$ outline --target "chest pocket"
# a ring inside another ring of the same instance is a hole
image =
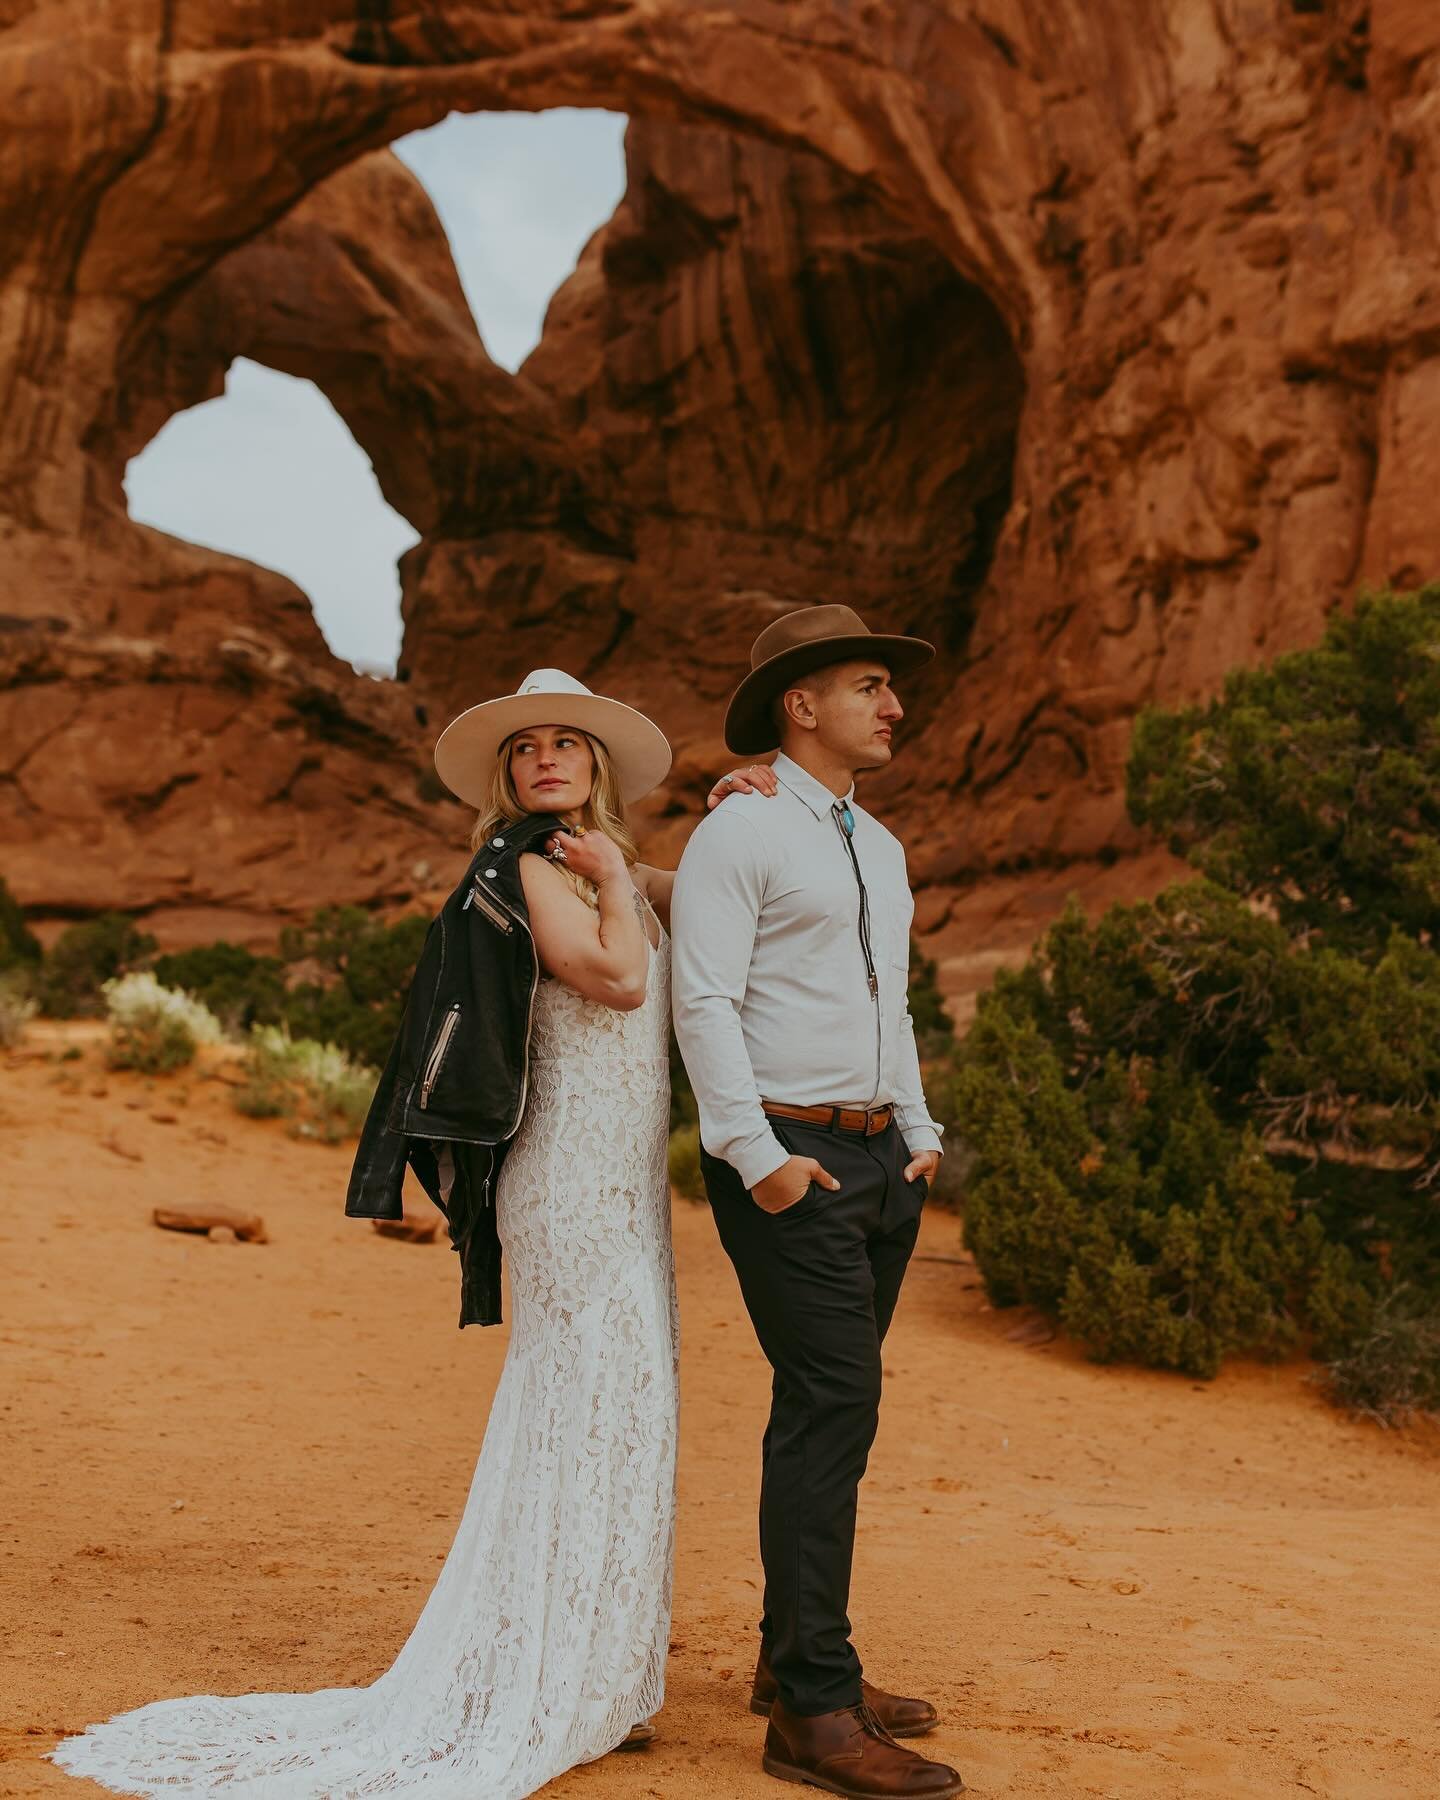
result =
[[[910,956],[910,936],[914,913],[913,900],[907,890],[902,896],[900,905],[889,909],[885,928],[889,959],[903,979],[908,979]]]
[[[480,884],[476,882],[463,904],[467,910],[472,904],[478,914],[506,935],[513,933],[514,922],[499,904]]]

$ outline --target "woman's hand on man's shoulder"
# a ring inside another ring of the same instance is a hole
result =
[[[732,794],[757,792],[771,798],[778,790],[778,779],[768,764],[752,764],[732,771],[718,779],[707,796],[706,809],[711,811]]]

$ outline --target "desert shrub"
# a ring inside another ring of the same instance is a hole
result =
[[[673,1189],[684,1197],[694,1200],[702,1200],[705,1196],[700,1160],[700,1147],[698,1127],[691,1124],[680,1126],[670,1132],[668,1150],[669,1179]]]
[[[105,983],[140,966],[156,946],[154,938],[140,931],[130,917],[112,911],[66,928],[41,964],[35,988],[42,1012],[53,1017],[100,1016],[106,1009]]]
[[[1332,615],[1320,646],[1280,657],[1267,668],[1233,670],[1217,700],[1171,712],[1149,709],[1137,719],[1126,781],[1131,817],[1166,834],[1172,847],[1224,888],[1265,902],[1288,932],[1314,932],[1339,949],[1380,950],[1394,928],[1433,940],[1440,926],[1440,585],[1415,593],[1362,595],[1352,613]]]
[[[1273,1351],[1298,1338],[1356,1376],[1333,1391],[1361,1393],[1370,1358],[1401,1362],[1440,1302],[1440,972],[1432,938],[1440,913],[1440,587],[1414,596],[1375,596],[1332,624],[1319,648],[1230,676],[1223,697],[1206,707],[1141,717],[1129,771],[1132,816],[1168,831],[1203,874],[1139,905],[1116,905],[1092,923],[1073,900],[1021,970],[999,976],[938,1092],[940,1113],[973,1161],[966,1178],[966,1236],[996,1303],[1027,1299],[1061,1319],[1097,1353],[1208,1373],[1230,1351]],[[1398,1285],[1418,1297],[1407,1309],[1394,1298]]]
[[[1031,1303],[1061,1320],[1099,1360],[1128,1359],[1208,1377],[1230,1353],[1282,1353],[1302,1330],[1336,1332],[1366,1316],[1369,1297],[1348,1252],[1327,1242],[1313,1220],[1298,1216],[1288,1177],[1274,1167],[1252,1132],[1226,1124],[1211,1105],[1205,1082],[1167,1063],[1109,1053],[1083,1087],[1069,1082],[1057,1051],[1010,995],[984,997],[955,1082],[958,1123],[977,1160],[965,1194],[965,1238],[996,1304]]]
[[[1267,1053],[1259,1069],[1254,1106],[1274,1132],[1318,1150],[1333,1146],[1347,1158],[1337,1165],[1337,1182],[1352,1189],[1352,1204],[1367,1210],[1376,1187],[1376,1168],[1385,1163],[1410,1168],[1415,1184],[1431,1191],[1440,1180],[1440,967],[1434,949],[1418,943],[1393,929],[1377,959],[1362,959],[1325,948],[1297,951],[1290,961],[1288,987],[1269,1029]]]
[[[261,1119],[292,1116],[296,1110],[296,1096],[289,1079],[273,1066],[272,1060],[252,1052],[245,1062],[242,1082],[231,1090],[231,1101],[236,1110],[248,1117]]]
[[[1227,1094],[1247,1091],[1256,1080],[1289,946],[1283,931],[1225,890],[1203,880],[1174,886],[1149,902],[1113,905],[1092,925],[1073,898],[1020,972],[1003,972],[995,986],[1031,1014],[1073,1079],[1083,1082],[1111,1052],[1157,1058],[1172,1054],[1209,1082],[1223,1108]]]
[[[206,945],[158,957],[153,964],[156,976],[165,986],[186,991],[204,1004],[228,1029],[243,1031],[258,1023],[275,1023],[282,1017],[286,999],[284,962],[277,956],[258,955],[244,947],[221,940]]]
[[[37,1010],[37,1003],[30,993],[28,983],[19,972],[10,971],[0,974],[0,1048],[12,1048],[22,1040],[26,1026]]]
[[[112,1031],[106,1057],[111,1067],[133,1069],[148,1073],[167,1073],[192,1061],[199,1043],[217,1043],[223,1035],[218,1022],[203,1005],[181,991],[164,988],[152,972],[143,971],[108,980],[103,987]]]
[[[4,881],[0,878],[0,970],[21,969],[33,969],[42,961],[42,945],[25,923],[22,910]]]
[[[1386,1425],[1402,1425],[1422,1414],[1440,1418],[1440,1303],[1402,1282],[1385,1294],[1376,1306],[1365,1330],[1328,1363],[1323,1376],[1334,1399]]]
[[[382,1064],[398,1027],[413,971],[427,930],[427,921],[415,916],[388,925],[357,907],[319,909],[307,925],[283,930],[278,955],[261,955],[223,940],[156,959],[155,969],[162,982],[194,994],[231,1028],[244,1031],[258,1025],[283,1025],[293,1040],[335,1044],[359,1064]]]
[[[281,937],[280,956],[288,965],[307,964],[318,968],[324,979],[299,982],[290,988],[283,1002],[282,1020],[292,1036],[335,1044],[359,1063],[382,1066],[398,1028],[408,990],[429,924],[418,915],[387,924],[356,906],[318,910],[307,926],[286,928]]]
[[[1348,1183],[1370,1188],[1377,1159],[1401,1162],[1426,1187],[1440,1180],[1440,964],[1431,950],[1394,931],[1379,956],[1368,960],[1294,939],[1244,901],[1203,879],[1171,887],[1151,901],[1111,907],[1092,925],[1072,900],[1020,971],[1002,973],[993,990],[1034,1019],[1073,1082],[1083,1085],[1108,1054],[1167,1058],[1206,1081],[1215,1110],[1229,1122],[1251,1124],[1275,1151],[1287,1140],[1313,1156],[1340,1150],[1351,1158],[1327,1179],[1333,1200]]]
[[[239,1111],[253,1117],[288,1117],[294,1120],[296,1133],[333,1142],[360,1132],[379,1077],[374,1069],[357,1062],[336,1044],[293,1038],[285,1027],[262,1025],[251,1029],[240,1085],[232,1091],[232,1102]]]

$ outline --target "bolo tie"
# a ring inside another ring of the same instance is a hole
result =
[[[832,814],[844,842],[855,877],[859,896],[858,930],[867,973],[869,991],[873,998],[878,995],[878,981],[872,946],[868,895],[853,846],[855,817],[848,801],[837,801],[832,808]]]

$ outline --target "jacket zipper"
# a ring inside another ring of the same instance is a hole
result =
[[[457,1002],[451,1005],[441,1026],[425,1066],[418,1103],[420,1109],[426,1109],[451,1039],[459,1021],[461,1003]]]
[[[505,1135],[507,1139],[517,1130],[523,1116],[528,1090],[534,1003],[539,981],[540,967],[538,952],[528,921],[518,920],[530,941],[532,956],[532,977],[527,1007],[527,1015],[524,1040],[524,1060],[519,1098],[515,1114]]]
[[[528,921],[515,914],[503,903],[487,892],[484,896],[485,901],[503,911],[507,919],[521,927],[529,941],[532,955],[532,975],[528,999],[524,1041],[524,1058],[519,1096],[515,1113],[507,1129],[501,1135],[500,1141],[507,1139],[518,1129],[524,1110],[527,1097],[534,1005],[540,974],[538,950]]]
[[[495,900],[484,890],[477,886],[473,886],[461,910],[470,905],[472,900],[491,922],[508,935],[513,931],[513,922]]]
[[[524,1061],[519,1099],[513,1119],[498,1140],[458,1138],[453,1141],[479,1142],[492,1143],[507,1139],[514,1134],[522,1118],[527,1097],[534,1004],[539,982],[540,964],[533,934],[526,920],[522,919],[487,892],[484,899],[503,911],[512,924],[519,924],[529,940],[532,954],[532,976],[528,1000],[524,1042]],[[427,1062],[418,1104],[421,1109],[426,1107],[430,1090],[438,1073],[438,1059],[442,1057],[459,1015],[459,1003],[455,1003],[442,1027],[434,1048]],[[478,896],[481,890],[472,887],[471,894]]]

